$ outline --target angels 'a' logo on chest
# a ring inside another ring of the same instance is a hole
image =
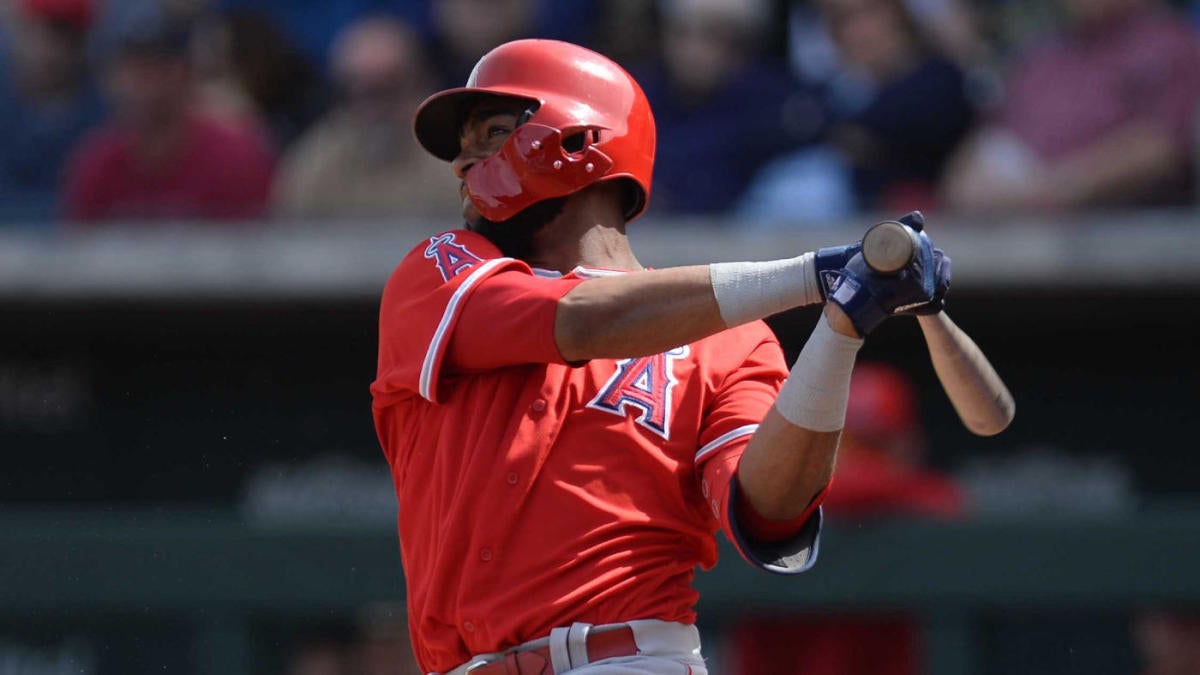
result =
[[[689,354],[690,348],[685,345],[657,355],[619,360],[616,370],[594,398],[588,403],[588,407],[623,417],[636,412],[635,422],[669,441],[673,390],[679,381],[674,371],[676,362]]]

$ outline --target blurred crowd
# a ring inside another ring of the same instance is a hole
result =
[[[859,213],[946,209],[975,214],[1124,206],[1169,206],[1196,202],[1193,168],[1200,144],[1200,11],[1162,0],[401,0],[5,0],[0,12],[0,223],[202,220],[207,221],[452,219],[459,205],[450,171],[420,152],[408,129],[415,106],[436,89],[461,85],[478,57],[500,42],[520,37],[551,37],[583,43],[615,57],[641,80],[657,115],[659,140],[652,214],[737,216],[730,222],[822,224]]]

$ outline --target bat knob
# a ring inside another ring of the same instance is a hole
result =
[[[885,221],[872,226],[864,235],[862,241],[862,252],[864,260],[871,269],[882,274],[894,274],[908,265],[913,259],[919,244],[916,232],[911,228],[899,222],[893,221]]]

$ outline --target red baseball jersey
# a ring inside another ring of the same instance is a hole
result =
[[[482,236],[460,229],[428,238],[408,254],[388,281],[381,304],[378,376],[372,386],[374,422],[400,499],[398,521],[414,652],[425,671],[447,671],[475,654],[492,652],[549,634],[552,628],[580,621],[599,624],[645,618],[694,623],[694,568],[710,568],[717,560],[716,531],[723,526],[745,558],[775,572],[800,572],[813,564],[820,525],[819,511],[795,537],[765,547],[744,542],[730,514],[731,480],[741,453],[771,404],[787,374],[780,346],[764,323],[756,322],[648,357],[565,363],[555,343],[553,325],[559,298],[590,277],[621,272],[577,269],[567,276],[531,269],[525,262],[505,257]]]

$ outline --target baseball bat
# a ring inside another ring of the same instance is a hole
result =
[[[1015,414],[1015,402],[1009,390],[977,344],[942,311],[933,315],[918,315],[919,321],[937,377],[964,426],[975,435],[991,436],[1003,431],[1011,422]],[[916,232],[902,223],[887,221],[874,226],[864,235],[862,250],[865,262],[874,270],[883,274],[892,274],[904,268],[914,258],[918,242]]]

